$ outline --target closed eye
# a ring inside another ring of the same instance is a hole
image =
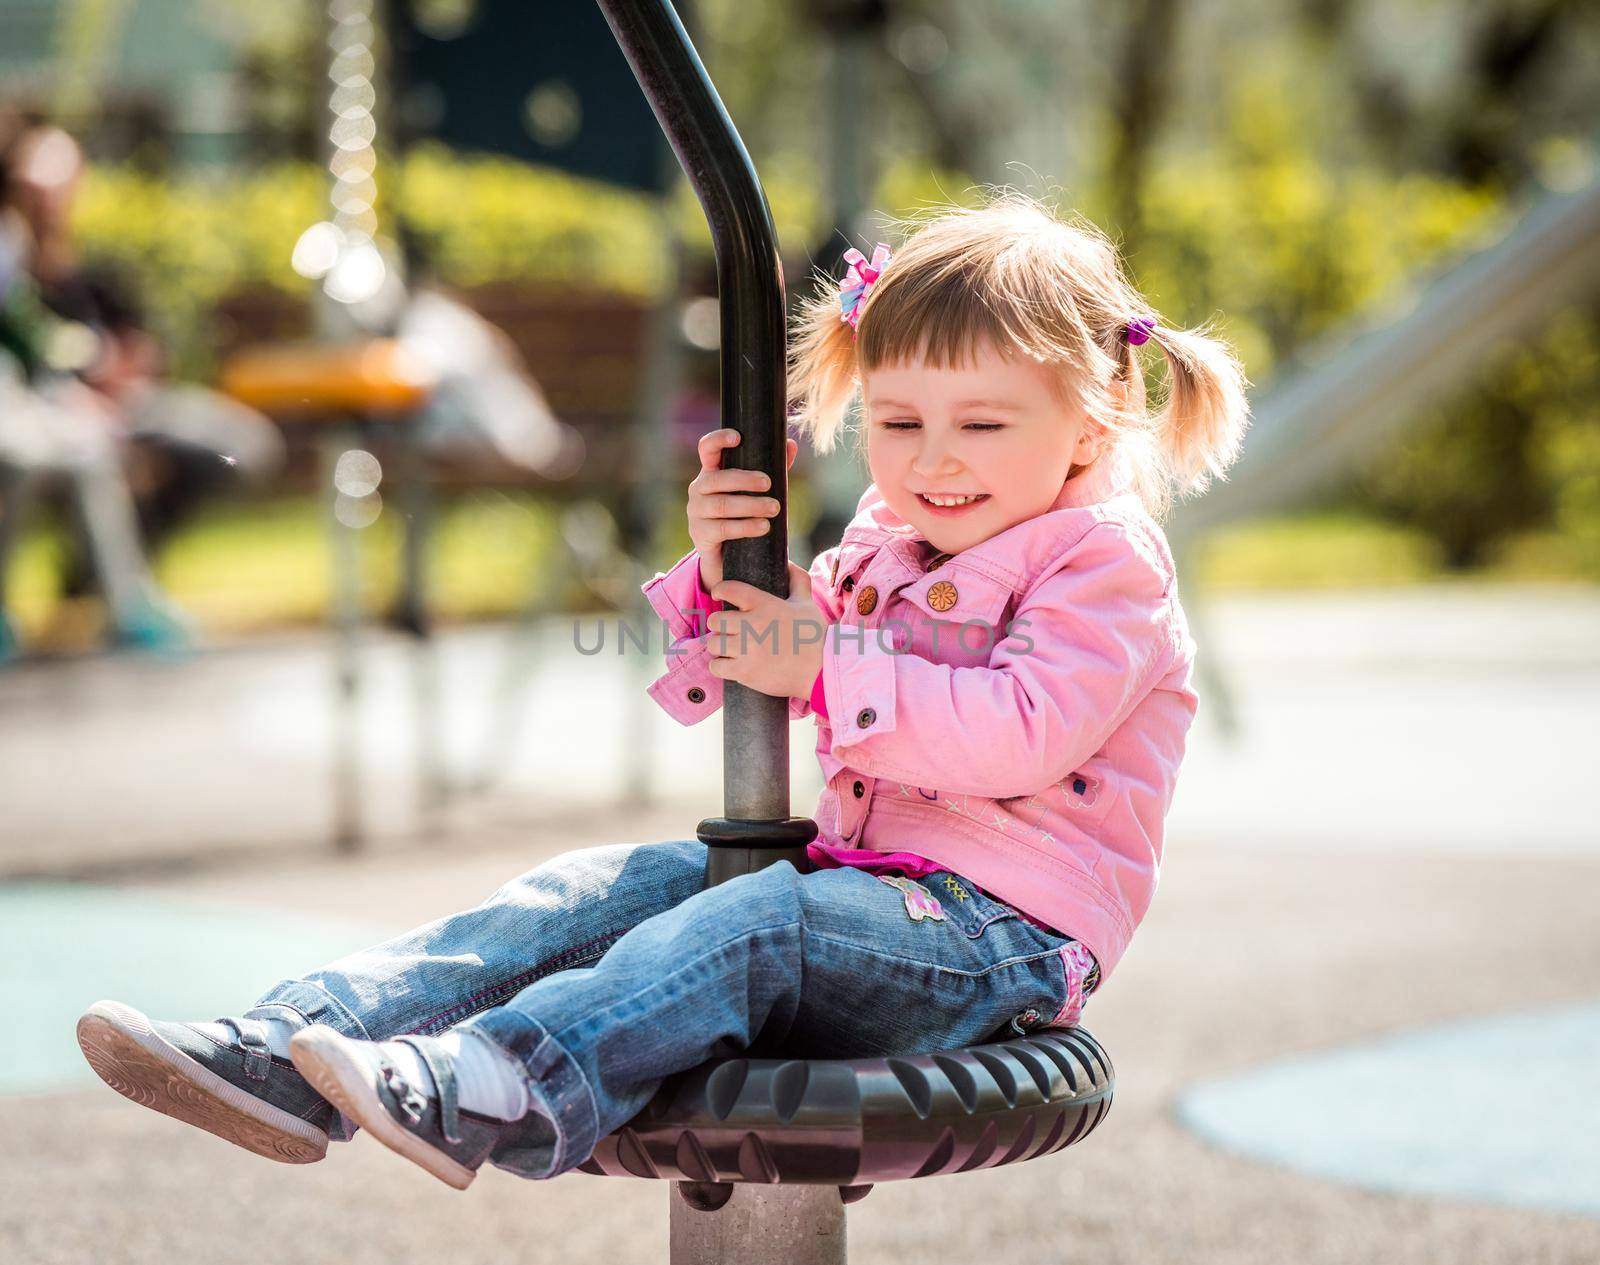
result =
[[[894,421],[881,423],[883,429],[894,431],[911,431],[920,427],[920,423],[913,421]],[[985,433],[1004,429],[1004,424],[996,423],[984,423],[975,422],[964,425],[963,429],[980,433]]]

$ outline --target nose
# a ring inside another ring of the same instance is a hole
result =
[[[923,431],[923,438],[913,462],[913,469],[919,476],[928,477],[947,475],[959,470],[961,464],[948,439],[930,428]]]

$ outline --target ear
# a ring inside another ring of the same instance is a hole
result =
[[[1088,465],[1095,461],[1108,445],[1110,437],[1105,428],[1098,422],[1091,418],[1085,421],[1073,449],[1071,457],[1074,464],[1082,466]]]

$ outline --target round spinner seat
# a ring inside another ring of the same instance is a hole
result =
[[[667,1079],[651,1102],[629,1124],[604,1139],[579,1170],[597,1175],[654,1178],[711,1186],[739,1183],[837,1185],[856,1197],[876,1182],[976,1170],[1031,1159],[1066,1148],[1090,1134],[1109,1112],[1115,1079],[1104,1048],[1082,1027],[1050,1031],[962,1049],[907,1057],[827,1060],[740,1058],[717,1060]]]

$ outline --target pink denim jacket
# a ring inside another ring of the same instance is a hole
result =
[[[1195,648],[1178,597],[1174,568],[1164,533],[1131,491],[1122,455],[1114,450],[1067,482],[1050,510],[953,556],[942,555],[886,506],[875,486],[867,489],[839,544],[811,565],[812,597],[826,624],[822,676],[828,716],[817,713],[817,754],[826,783],[814,813],[821,842],[835,848],[913,853],[972,880],[999,899],[1082,942],[1099,962],[1103,987],[1149,906],[1157,883],[1166,817],[1198,699],[1192,685]],[[693,551],[642,587],[671,636],[665,673],[649,687],[650,696],[681,724],[694,724],[718,710],[724,682],[709,672],[710,636],[697,634],[698,558]],[[814,714],[810,699],[790,698],[792,719]]]

